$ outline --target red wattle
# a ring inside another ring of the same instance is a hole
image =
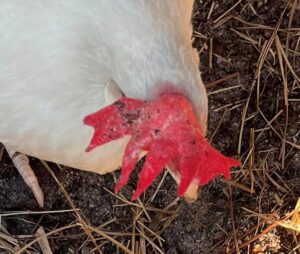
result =
[[[180,176],[180,181],[178,189],[178,195],[182,196],[185,192],[192,181],[197,182],[200,186],[206,184],[217,176],[221,174],[228,178],[230,177],[230,167],[241,165],[238,161],[224,156],[211,146],[203,136],[191,105],[186,97],[178,93],[163,93],[155,99],[150,101],[142,101],[124,97],[113,104],[84,118],[84,123],[94,128],[94,134],[86,151],[88,152],[96,147],[120,138],[126,135],[131,135],[131,139],[126,148],[123,159],[120,179],[115,188],[116,193],[126,185],[142,150],[149,151],[138,182],[136,190],[132,197],[133,200],[139,197],[151,184],[167,164],[170,165],[177,165],[176,169]]]

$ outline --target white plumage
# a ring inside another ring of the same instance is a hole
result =
[[[191,19],[193,0],[92,0],[88,1],[70,0],[35,1],[5,0],[1,2],[0,15],[0,141],[15,150],[43,159],[85,170],[103,173],[117,169],[121,163],[123,151],[128,139],[124,138],[104,145],[89,153],[84,152],[92,135],[92,129],[83,125],[82,121],[85,116],[111,103],[120,96],[120,91],[129,97],[140,99],[150,99],[156,96],[160,88],[158,83],[169,82],[183,89],[192,102],[203,131],[206,132],[207,112],[207,97],[198,68],[199,60],[196,52],[191,45],[192,30]]]
[[[77,168],[103,173],[119,167],[125,142],[114,141],[101,147],[90,153],[85,153],[84,149],[88,144],[93,131],[82,123],[82,119],[87,115],[111,103],[109,96],[105,100],[105,84],[110,94],[110,82],[114,81],[126,96],[141,99],[151,99],[158,91],[157,83],[167,81],[184,88],[193,103],[201,124],[205,130],[207,111],[207,100],[198,69],[198,57],[191,45],[192,28],[190,22],[193,0],[113,0],[104,0],[82,1],[77,0],[29,1],[6,0],[1,3],[0,14],[0,120],[0,141],[20,152]]]

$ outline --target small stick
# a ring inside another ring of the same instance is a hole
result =
[[[223,82],[234,78],[240,75],[239,72],[234,72],[236,73],[230,74],[220,79],[210,82],[205,85],[206,88],[209,89],[213,88],[217,85]]]
[[[209,68],[211,71],[212,67],[213,55],[213,38],[210,38],[209,41]]]
[[[207,20],[209,20],[213,11],[215,5],[215,1],[213,1],[210,8],[207,18]]]
[[[216,23],[220,20],[226,15],[233,10],[236,6],[240,4],[242,0],[240,0],[237,2],[230,8],[215,20],[214,23]]]

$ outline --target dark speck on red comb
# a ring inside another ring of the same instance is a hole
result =
[[[96,130],[86,151],[90,151],[96,147],[117,139],[121,138],[126,135],[131,135],[131,138],[125,150],[122,164],[120,180],[115,187],[116,193],[126,185],[142,150],[148,152],[146,160],[140,175],[136,190],[132,197],[133,200],[139,197],[151,184],[163,169],[167,165],[178,165],[170,170],[178,171],[180,178],[178,190],[178,195],[182,196],[185,192],[192,181],[196,182],[200,186],[206,184],[217,176],[221,174],[226,178],[230,178],[230,167],[241,165],[238,161],[224,156],[210,145],[203,136],[191,105],[187,98],[181,94],[177,93],[163,93],[155,99],[150,101],[143,101],[124,97],[113,104],[85,117],[84,124],[91,126]]]

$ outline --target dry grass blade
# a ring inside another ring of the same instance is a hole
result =
[[[300,244],[298,244],[294,249],[293,247],[293,251],[292,249],[288,254],[292,254],[297,253],[297,252],[300,248]],[[300,9],[300,4],[299,6],[299,11]]]
[[[257,92],[256,90],[257,96],[257,105],[259,105],[260,91],[260,80],[261,70],[263,66],[268,53],[272,45],[279,28],[282,22],[282,20],[287,8],[287,6],[286,6],[281,15],[272,34],[270,39],[268,40],[264,46],[259,58],[258,61],[257,69],[255,74],[255,78],[257,81]]]
[[[136,203],[129,201],[123,196],[121,194],[117,195],[106,188],[102,188],[113,196],[121,201],[127,205],[128,205],[140,208],[142,209],[143,207],[140,205]],[[161,209],[149,206],[145,206],[145,209],[149,211],[155,212],[159,212],[172,215],[175,213],[172,211],[168,211],[165,209]]]
[[[137,217],[136,212],[133,217],[132,224],[132,230],[131,245],[131,249],[133,252],[137,251],[137,248],[139,248],[139,244],[137,242],[135,237],[136,231],[136,223],[138,215]],[[135,210],[138,210],[138,208],[135,208]]]
[[[92,231],[98,234],[111,242],[116,245],[116,246],[124,251],[126,252],[124,253],[131,254],[135,254],[125,246],[116,240],[112,237],[107,234],[103,231],[97,228],[87,225],[87,229],[88,227],[89,231]]]
[[[262,129],[261,130],[259,134],[259,136],[258,134],[255,140],[255,142],[259,142],[258,141],[262,136],[265,130],[269,129],[268,124],[266,124],[266,126]],[[282,114],[283,110],[280,110],[269,122],[269,124],[271,124]]]
[[[141,200],[140,199],[139,197],[137,200],[140,205],[140,206],[147,218],[149,222],[151,222],[151,218],[148,212],[147,211],[147,210],[145,206]]]
[[[239,17],[235,16],[232,17],[232,18],[239,21],[240,22],[248,26],[249,27],[242,27],[238,29],[258,29],[265,30],[274,31],[274,27],[269,26],[255,23],[250,22],[246,21]],[[292,32],[296,32],[300,31],[300,28],[282,29],[279,28],[278,31],[288,33]]]
[[[211,136],[209,140],[210,142],[211,143],[214,137],[218,131],[223,122],[226,115],[228,111],[227,107],[224,111],[224,112],[216,128]]]
[[[25,251],[32,245],[40,240],[44,237],[47,237],[62,231],[68,229],[76,227],[82,227],[82,225],[78,223],[74,224],[73,224],[62,227],[54,230],[45,234],[45,235],[37,237],[35,239],[28,243],[13,254],[21,254]]]
[[[229,65],[230,66],[234,67],[234,64],[232,63],[230,57],[228,60],[227,58],[220,55],[215,52],[213,52],[213,57],[214,55],[217,59],[217,61],[220,61],[225,63]]]
[[[250,100],[251,99],[255,84],[256,84],[257,89],[256,94],[257,92],[257,105],[259,104],[260,90],[260,75],[262,66],[274,40],[275,36],[276,35],[282,21],[283,16],[286,10],[286,8],[285,8],[280,17],[269,41],[266,41],[264,45],[261,53],[258,60],[257,67],[255,75],[255,78],[251,86],[248,98],[243,110],[242,116],[242,120],[239,138],[238,151],[239,156],[241,153],[241,149],[243,133],[246,117]]]
[[[241,0],[239,0],[239,1],[234,4],[234,5],[221,15],[215,20],[214,21],[213,23],[217,23],[218,22],[225,16],[229,13],[237,6],[243,1]]]
[[[236,229],[235,225],[234,212],[233,204],[232,199],[232,188],[229,184],[228,188],[229,186],[229,198],[230,214],[232,222],[232,227],[234,239],[236,253],[239,254],[240,252],[240,248],[238,244]]]
[[[279,225],[291,231],[295,231],[296,233],[300,234],[300,225],[299,221],[297,222],[287,221],[283,221],[285,222],[280,222]]]
[[[292,26],[292,24],[295,12],[297,5],[297,1],[299,0],[294,0],[292,4],[292,6],[291,10],[289,14],[288,28],[289,30]],[[286,41],[285,50],[286,50],[285,52],[287,57],[288,57],[289,51],[290,38],[290,34],[288,33],[286,37]]]
[[[139,241],[138,240],[135,246],[134,253],[137,254],[143,254],[147,253],[145,251],[145,245]]]
[[[279,190],[285,193],[287,193],[287,190],[284,188],[273,179],[268,173],[267,171],[266,174],[267,177],[274,186]]]
[[[4,253],[4,252],[1,252],[1,250],[5,250],[6,251],[5,253],[14,253],[20,248],[21,241],[20,240],[16,238],[11,236],[8,232],[4,233],[0,232],[0,249],[0,253]],[[27,251],[28,253],[33,254],[37,253],[37,251],[33,249],[31,249]],[[2,228],[1,230],[3,230]],[[5,229],[4,231],[6,231]]]
[[[295,52],[299,52],[300,53],[299,49],[300,43],[300,34],[299,34],[297,42],[295,48]],[[293,65],[295,65],[296,59],[297,54],[294,54],[293,57]]]
[[[78,221],[83,228],[85,232],[92,242],[96,248],[99,253],[102,253],[97,244],[95,239],[89,229],[87,224],[83,219],[77,210],[73,202],[69,196],[67,192],[63,186],[59,181],[52,170],[45,161],[41,160],[41,162],[56,182],[63,193],[69,204],[72,209],[74,210]]]
[[[242,141],[243,134],[247,112],[250,100],[256,81],[252,81],[254,82],[252,83],[248,98],[245,105],[243,109],[242,115],[241,126],[239,135],[238,150],[237,152],[240,157],[241,153]]]
[[[148,204],[154,201],[155,198],[163,183],[165,179],[168,174],[168,171],[166,170],[164,170],[164,173],[162,178],[156,189],[154,193],[151,197],[147,203]]]
[[[254,130],[252,127],[250,130],[250,144],[249,148],[251,152],[250,151],[249,162],[248,166],[249,165],[248,169],[250,178],[251,186],[251,193],[255,192],[254,191],[254,186],[255,180],[253,172],[253,170],[255,162],[255,141]]]
[[[238,153],[240,156],[241,152],[242,141],[244,126],[249,104],[255,84],[256,84],[257,89],[256,94],[257,92],[257,108],[259,104],[260,90],[260,79],[261,69],[263,65],[266,58],[267,54],[269,51],[277,33],[287,8],[287,4],[284,10],[283,10],[274,30],[273,31],[271,38],[266,42],[264,47],[263,47],[262,51],[258,60],[257,67],[255,75],[255,78],[251,86],[250,92],[242,114],[242,121],[240,131],[238,147]]]
[[[236,73],[230,74],[222,78],[215,81],[210,82],[205,85],[206,89],[210,89],[215,87],[217,85],[223,82],[234,78],[239,76],[239,72],[234,72]]]
[[[98,234],[114,244],[119,248],[123,250],[127,253],[132,254],[132,252],[125,246],[101,230],[90,226],[86,223],[77,211],[77,210],[74,205],[73,202],[66,191],[62,185],[58,180],[52,170],[45,161],[41,161],[42,163],[55,180],[64,194],[70,206],[72,207],[76,214],[78,220],[83,229],[95,246],[98,252],[102,253],[97,244],[95,239],[92,234],[91,231],[98,233]]]
[[[163,210],[166,211],[170,209],[172,207],[177,204],[180,199],[180,197],[176,197],[173,201],[168,204]]]
[[[213,0],[209,11],[207,16],[207,20],[209,20],[214,9],[215,4],[215,0],[214,2]]]
[[[286,63],[288,68],[292,74],[294,78],[298,83],[299,85],[300,83],[300,79],[296,73],[295,72],[287,57],[287,56],[280,42],[279,46],[282,56],[284,59]]]
[[[136,222],[148,231],[155,236],[155,238],[159,239],[160,241],[165,242],[165,240],[156,233],[142,223],[143,222],[138,221]]]
[[[208,39],[207,36],[206,36],[201,33],[197,31],[194,31],[193,35],[195,36],[193,37],[200,38],[206,40]],[[204,47],[203,50],[205,47],[204,45]]]
[[[220,181],[225,183],[229,185],[230,186],[237,188],[238,188],[251,194],[254,194],[255,192],[255,190],[248,187],[243,184],[239,183],[235,181],[229,180],[220,179]]]
[[[243,106],[243,104],[247,101],[244,99],[240,100],[238,100],[238,101],[226,104],[215,109],[211,109],[215,112],[222,111],[220,110],[228,109],[229,107],[229,111],[230,111],[236,108]]]
[[[299,234],[300,234],[300,198],[299,198],[296,205],[295,209],[292,211],[291,215],[291,219],[289,220],[284,220],[280,222],[279,221],[279,225],[287,229],[295,232]]]
[[[279,138],[282,140],[283,140],[282,136],[281,136],[267,119],[259,107],[258,110],[259,111],[261,115],[273,131],[278,137]],[[292,146],[297,149],[300,149],[300,145],[294,143],[286,140],[284,142]]]
[[[147,240],[148,243],[157,251],[159,252],[157,253],[164,254],[164,253],[151,239],[147,236],[146,236],[144,232],[138,228],[137,229],[136,227],[137,231],[139,231],[140,235],[146,240]]]
[[[154,208],[144,205],[141,200],[138,199],[138,203],[134,203],[129,201],[124,197],[121,194],[117,195],[113,193],[110,190],[104,189],[113,196],[120,200],[127,205],[132,206],[132,210],[134,214],[131,227],[132,228],[131,243],[131,253],[148,253],[148,248],[150,245],[155,253],[164,253],[161,249],[154,241],[158,241],[161,247],[164,239],[160,237],[159,233],[156,233],[153,229],[149,227],[144,224],[145,221],[151,225],[154,223],[156,224],[150,216],[148,210],[157,212],[159,214],[165,214],[171,212],[158,209]],[[151,234],[150,236],[146,235],[146,231]],[[164,177],[163,177],[160,183],[164,182]],[[159,190],[161,184],[159,184],[157,190]],[[153,194],[149,199],[148,204],[152,196],[153,199]],[[140,236],[136,239],[137,234]],[[164,174],[167,175],[168,171]]]
[[[240,85],[237,85],[229,87],[216,90],[217,91],[208,92],[208,96],[209,96],[220,93],[234,89],[240,88],[242,86]]]
[[[230,30],[234,32],[242,38],[251,43],[254,45],[260,44],[259,43],[259,42],[244,34],[232,28]]]
[[[276,33],[275,39],[275,43],[277,51],[279,62],[281,72],[284,88],[284,98],[285,104],[287,107],[288,103],[288,90],[287,77],[286,77],[283,63],[282,56],[282,47],[281,43],[277,34]]]
[[[142,208],[139,204],[132,202],[128,200],[121,194],[118,195],[114,193],[108,189],[104,187],[103,189],[110,194],[124,203],[128,205],[133,206],[140,208]]]
[[[141,253],[139,254],[146,254],[146,241],[144,233],[144,228],[141,229],[141,231],[137,230],[139,229],[137,228],[136,227],[137,231],[141,232],[140,233],[140,242],[139,240],[140,245],[139,243]]]
[[[233,16],[229,14],[229,15],[226,16],[218,22],[213,26],[213,29],[217,29],[218,28],[227,22],[232,19]]]
[[[0,213],[0,217],[18,216],[23,215],[32,215],[45,214],[49,214],[66,213],[79,211],[79,209],[65,209],[67,210],[62,210],[44,211],[16,211],[4,212]]]
[[[18,244],[18,240],[15,238],[11,236],[6,233],[5,234],[1,232],[0,233],[0,239],[4,239],[8,242],[12,244],[16,245]]]
[[[286,216],[283,220],[279,221],[273,223],[265,229],[259,234],[257,234],[253,237],[239,246],[239,248],[243,248],[250,245],[252,243],[261,237],[261,236],[266,234],[279,225],[281,221],[284,221],[290,218],[293,215],[290,215]],[[227,253],[236,253],[234,252],[236,251],[232,250]]]
[[[209,69],[212,69],[213,57],[213,38],[210,38],[209,41]]]

